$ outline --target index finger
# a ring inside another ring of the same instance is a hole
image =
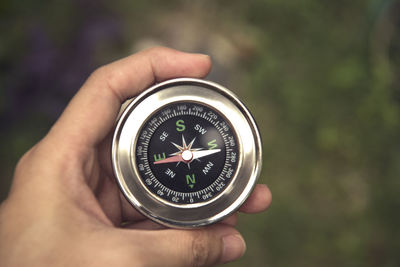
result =
[[[209,57],[205,55],[184,53],[171,49],[159,47],[148,49],[100,68],[93,73],[71,101],[57,122],[53,127],[49,134],[50,137],[61,138],[67,146],[76,145],[75,147],[93,147],[102,141],[112,128],[122,103],[127,99],[134,96],[155,82],[177,77],[190,77],[201,78],[208,74],[212,65]]]

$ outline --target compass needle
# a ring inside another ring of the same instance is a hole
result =
[[[189,151],[190,150],[196,138],[197,137],[193,138],[193,139],[188,146]]]
[[[182,143],[183,149],[186,149],[187,147],[185,140],[184,135],[182,135]]]
[[[171,142],[174,146],[180,150],[183,150],[184,148],[172,142]]]
[[[221,151],[221,149],[212,149],[210,150],[195,151],[191,152],[193,153],[193,158],[196,159],[204,157],[210,155],[217,153]]]
[[[114,172],[121,190],[130,203],[149,218],[164,225],[181,228],[202,226],[219,221],[236,211],[250,193],[260,172],[261,154],[261,145],[258,130],[251,115],[241,102],[228,90],[214,83],[197,79],[181,78],[159,83],[145,91],[131,102],[121,116],[114,134],[112,156]]]
[[[154,164],[161,164],[165,163],[178,162],[183,161],[183,159],[181,155],[178,155],[174,156],[160,160],[156,161],[154,161]]]

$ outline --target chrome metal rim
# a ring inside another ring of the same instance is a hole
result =
[[[248,110],[240,100],[229,90],[213,82],[190,78],[178,78],[157,84],[146,90],[133,100],[124,110],[116,126],[112,146],[112,161],[115,177],[124,196],[136,209],[149,218],[166,226],[178,228],[186,228],[197,227],[214,223],[221,220],[235,212],[249,196],[255,185],[261,170],[262,155],[260,134],[253,118]],[[139,176],[134,152],[138,134],[142,126],[153,113],[168,104],[181,101],[194,102],[199,102],[215,109],[230,122],[237,137],[240,152],[238,168],[229,185],[216,197],[207,202],[195,204],[177,205],[161,199],[156,196],[147,189]]]

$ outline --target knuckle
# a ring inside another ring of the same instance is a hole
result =
[[[149,62],[154,65],[161,65],[168,61],[168,55],[173,55],[177,53],[177,51],[173,49],[165,47],[159,46],[154,46],[143,51],[143,55],[148,58]]]
[[[209,260],[210,252],[209,254],[208,233],[203,230],[199,230],[194,232],[193,233],[191,240],[191,244],[190,246],[191,250],[190,252],[191,254],[189,258],[190,260],[190,266],[206,266]]]
[[[119,99],[123,100],[121,95],[119,93],[119,88],[123,88],[126,86],[124,83],[125,80],[122,73],[117,69],[113,68],[109,65],[105,65],[105,66],[100,67],[94,71],[91,75],[90,79],[96,82],[96,81],[101,83],[105,85],[105,88],[111,91],[111,93],[115,94]]]
[[[15,168],[15,173],[16,175],[24,171],[29,161],[30,157],[31,154],[34,148],[33,148],[29,150],[18,160],[18,161]]]
[[[107,71],[107,65],[103,65],[105,66],[102,66],[96,69],[90,74],[89,79],[90,80],[95,80],[99,79],[99,78],[104,76],[104,75]]]
[[[145,50],[145,52],[152,54],[159,54],[167,51],[171,49],[169,49],[165,47],[159,46],[154,46],[152,47],[151,47]]]

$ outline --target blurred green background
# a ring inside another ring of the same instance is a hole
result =
[[[230,266],[400,266],[400,1],[367,0],[337,1],[300,0],[296,1],[260,0],[238,1],[177,0],[161,1],[104,0],[36,1],[14,1],[0,1],[0,201],[7,196],[14,167],[19,157],[43,136],[90,73],[97,67],[150,46],[163,45],[186,51],[207,53],[213,58],[214,66],[209,79],[225,85],[239,95],[248,106],[258,122],[263,138],[264,158],[261,182],[269,184],[273,194],[273,202],[268,212],[256,215],[240,215],[239,226],[248,244],[248,250],[244,257]]]

